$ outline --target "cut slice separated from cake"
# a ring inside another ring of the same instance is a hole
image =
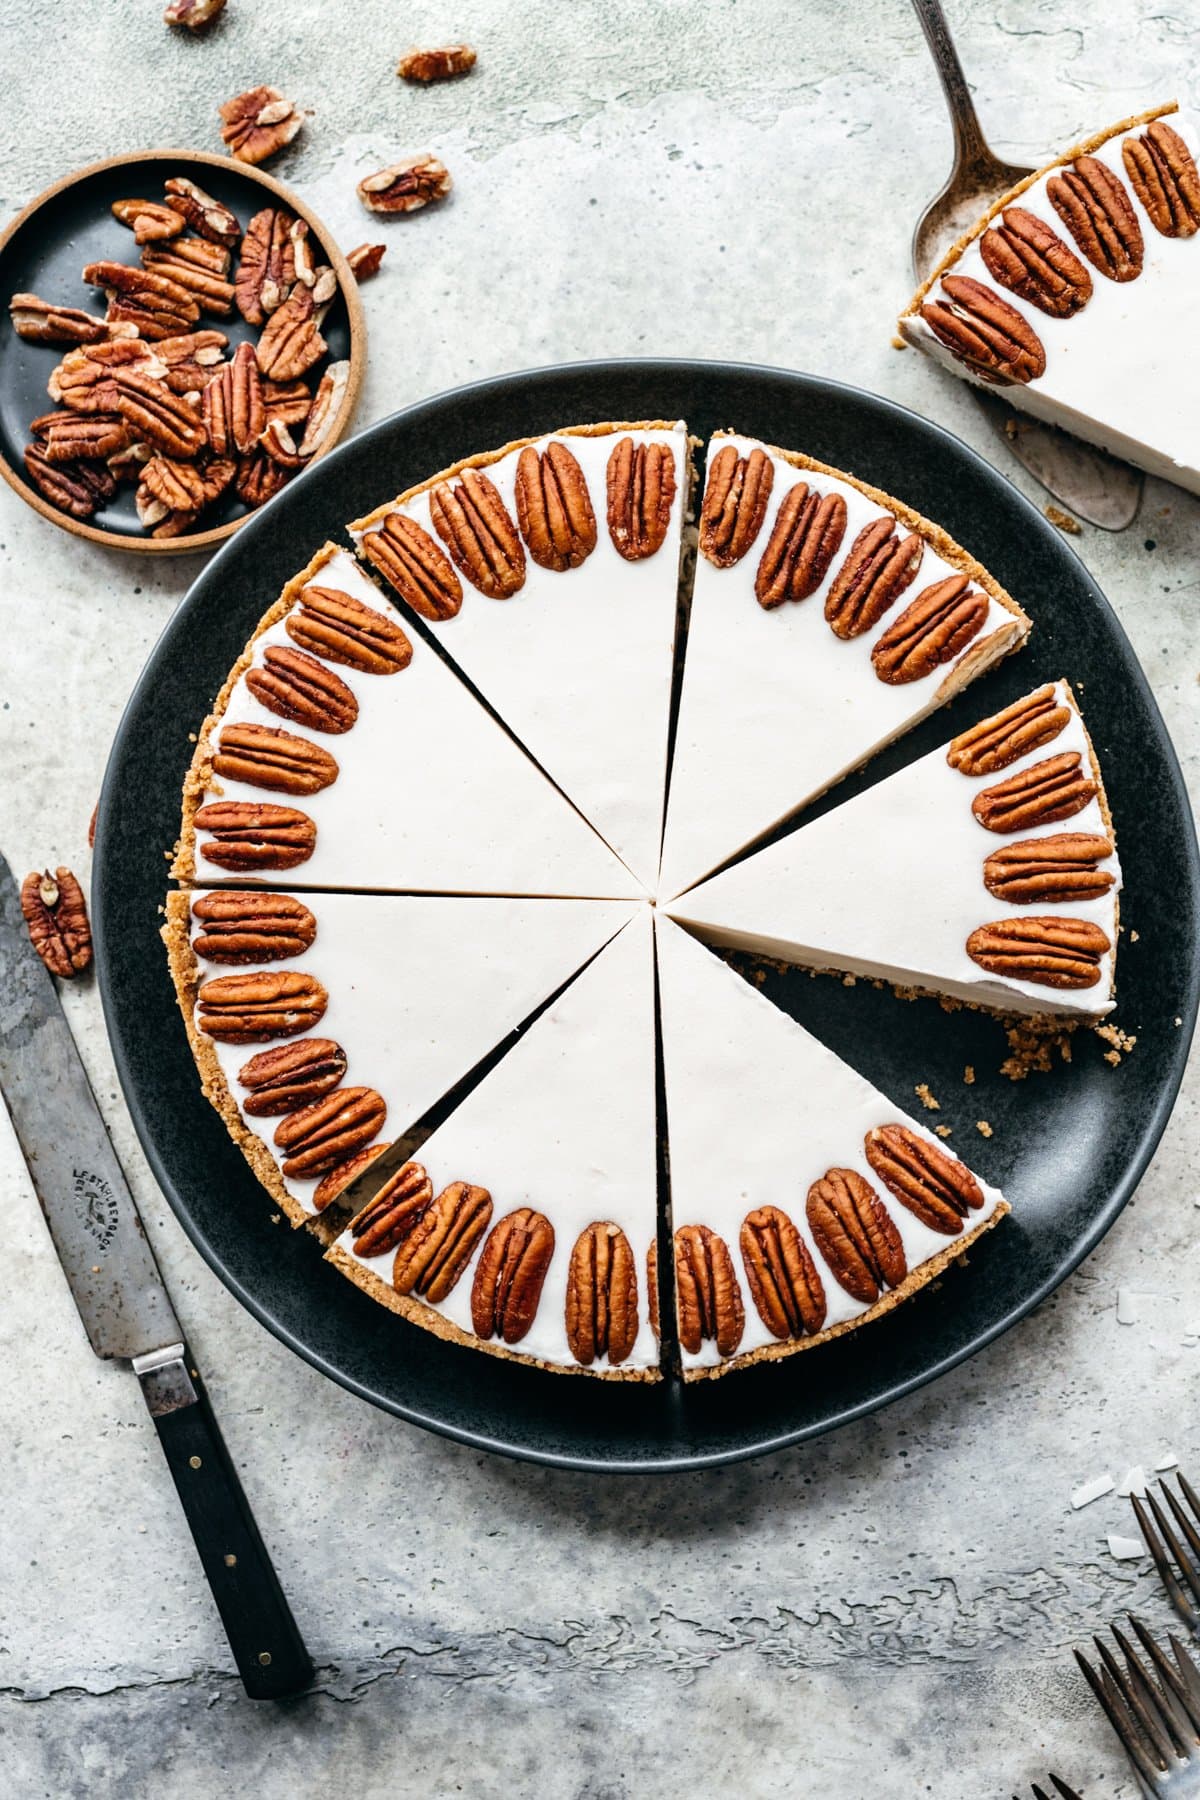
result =
[[[876,1319],[930,1281],[1010,1209],[1000,1192],[975,1175],[941,1142],[688,934],[659,914],[657,936],[678,1335],[684,1379],[696,1380],[807,1349]]]
[[[1200,371],[1194,345],[1200,290],[1200,128],[1170,104],[1114,125],[1074,147],[1004,195],[944,257],[898,321],[903,339],[935,358],[953,373],[986,386],[1015,407],[1194,492],[1200,492]]]
[[[632,913],[628,902],[557,899],[402,896],[214,889],[169,894],[164,932],[176,992],[204,1089],[259,1180],[295,1225],[319,1217],[378,1155],[413,1126],[624,927]]]
[[[690,474],[688,437],[681,423],[575,426],[461,461],[350,525],[362,554],[391,584],[477,691],[650,892],[659,861],[678,592]]]
[[[651,912],[643,909],[540,1017],[403,1167],[395,1171],[326,1254],[336,1266],[375,1299],[444,1338],[553,1370],[646,1381],[658,1378],[657,1295],[648,1272],[658,1225],[654,989]]]
[[[714,940],[813,968],[866,976],[1005,1013],[1094,1018],[1112,1009],[1121,872],[1099,763],[1068,683],[1049,682],[920,759],[672,902],[670,914]]]
[[[906,731],[1025,640],[1027,617],[986,570],[936,526],[883,493],[800,455],[724,432],[711,441],[657,896],[669,900],[711,873]]]
[[[185,785],[182,831],[172,873],[200,885],[286,882],[297,888],[635,898],[644,892],[626,868],[423,637],[405,629],[395,608],[349,552],[327,543],[266,613],[203,726]]]

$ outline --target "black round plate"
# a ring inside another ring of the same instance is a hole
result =
[[[992,1340],[1044,1298],[1092,1248],[1129,1198],[1165,1126],[1180,1080],[1197,1007],[1198,852],[1178,764],[1144,677],[1112,612],[1080,561],[1032,506],[984,461],[938,427],[874,396],[815,377],[742,365],[645,361],[569,366],[482,382],[409,408],[348,443],[276,499],[215,558],[172,619],[133,694],[113,748],[100,806],[93,894],[101,989],[123,1087],[148,1158],[190,1237],[233,1292],[277,1336],[343,1385],[398,1415],[472,1444],[540,1461],[593,1469],[664,1470],[728,1461],[796,1442],[864,1414],[936,1376]],[[727,426],[805,451],[881,486],[945,525],[1026,605],[1037,625],[1028,648],[837,789],[836,800],[936,745],[966,722],[1059,674],[1076,682],[1105,772],[1127,883],[1119,963],[1120,1020],[1139,1043],[1115,1071],[1090,1033],[1079,1034],[1072,1064],[1015,1084],[998,1075],[1005,1042],[995,1019],[801,974],[770,979],[769,995],[904,1106],[918,1081],[930,1082],[967,1158],[1009,1193],[1015,1213],[979,1243],[969,1263],[867,1329],[792,1360],[689,1386],[670,1379],[654,1387],[566,1379],[450,1346],[386,1313],[324,1262],[310,1235],[272,1222],[272,1209],[200,1089],[158,940],[166,848],[174,841],[190,739],[262,611],[327,534],[458,456],[575,421],[683,417],[697,434]],[[974,1120],[990,1120],[993,1138],[976,1137]],[[978,1072],[973,1088],[961,1082],[965,1063]]]

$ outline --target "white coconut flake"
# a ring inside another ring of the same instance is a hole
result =
[[[1133,1494],[1144,1498],[1147,1490],[1147,1483],[1143,1467],[1139,1465],[1130,1468],[1122,1479],[1117,1488],[1118,1497],[1126,1498]]]
[[[1107,1540],[1108,1548],[1113,1558],[1120,1561],[1139,1559],[1146,1553],[1141,1540],[1109,1533]]]
[[[1154,1466],[1155,1473],[1161,1473],[1176,1468],[1178,1464],[1178,1457],[1172,1452],[1167,1452]]]
[[[1138,1296],[1134,1290],[1127,1288],[1118,1288],[1116,1307],[1117,1322],[1122,1325],[1131,1325],[1137,1322],[1139,1316],[1138,1305]]]
[[[1071,1496],[1071,1505],[1074,1510],[1078,1510],[1111,1491],[1115,1485],[1110,1474],[1106,1473],[1084,1484],[1075,1490]]]

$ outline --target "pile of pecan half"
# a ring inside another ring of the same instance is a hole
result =
[[[113,204],[113,217],[131,233],[138,259],[102,259],[83,268],[82,280],[107,298],[104,316],[25,293],[11,297],[12,328],[25,340],[66,351],[47,380],[53,408],[32,421],[23,460],[28,478],[43,498],[74,519],[87,520],[110,502],[123,482],[135,483],[137,518],[154,539],[178,538],[194,531],[204,512],[232,493],[249,509],[266,502],[328,443],[348,383],[349,363],[329,363],[320,324],[337,292],[337,275],[315,255],[307,223],[274,204],[256,213],[245,229],[230,209],[183,176],[167,179],[162,200],[133,198]],[[231,350],[228,333],[209,321],[234,319],[235,313],[259,335]]]

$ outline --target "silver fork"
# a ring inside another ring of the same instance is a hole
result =
[[[1083,1800],[1081,1796],[1058,1776],[1051,1771],[1049,1778],[1054,1790],[1053,1796],[1037,1782],[1032,1784],[1033,1800],[1054,1800],[1054,1795],[1060,1796],[1060,1800]],[[1014,1795],[1012,1800],[1020,1800],[1019,1796]]]
[[[1122,1629],[1114,1625],[1111,1632],[1122,1654],[1124,1669],[1100,1636],[1093,1639],[1101,1662],[1097,1670],[1079,1650],[1074,1653],[1081,1669],[1130,1758],[1142,1793],[1150,1800],[1195,1800],[1200,1794],[1200,1672],[1181,1640],[1169,1633],[1170,1657],[1159,1645],[1142,1622],[1131,1614],[1129,1620],[1147,1662],[1142,1661]]]
[[[1194,1636],[1200,1637],[1200,1534],[1194,1521],[1200,1521],[1200,1500],[1186,1478],[1180,1473],[1177,1478],[1182,1495],[1193,1516],[1189,1517],[1164,1479],[1158,1484],[1178,1530],[1177,1534],[1156,1497],[1148,1489],[1145,1507],[1136,1495],[1130,1496],[1138,1524],[1172,1605]],[[1166,1557],[1168,1549],[1179,1571],[1178,1576]],[[1147,1506],[1154,1519],[1154,1526],[1147,1515]]]

